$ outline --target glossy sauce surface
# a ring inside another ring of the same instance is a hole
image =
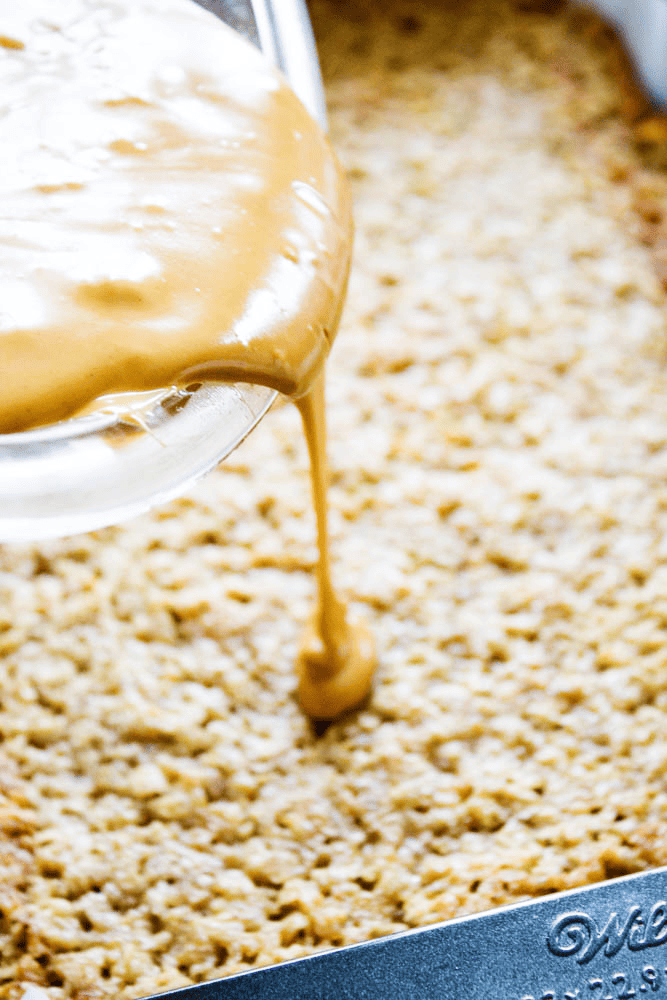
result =
[[[253,381],[295,396],[304,392],[327,352],[347,273],[350,226],[347,193],[325,137],[282,79],[249,43],[191,2],[96,3],[91,0],[25,0],[0,28],[0,110],[3,170],[0,174],[0,348],[4,381],[0,398],[0,431],[9,432],[67,417],[103,393],[144,390],[206,378]]]
[[[70,417],[104,397],[208,380],[252,382],[274,388],[295,400],[301,412],[309,445],[320,550],[315,637],[301,657],[301,699],[309,714],[329,718],[363,698],[371,681],[368,663],[360,670],[368,680],[360,697],[353,662],[375,656],[359,643],[331,584],[326,525],[323,378],[320,374],[337,326],[349,268],[351,224],[347,189],[326,138],[281,77],[248,42],[188,0],[142,0],[130,3],[83,0],[24,0],[0,19],[0,139],[4,153],[0,184],[0,433],[10,433]]]

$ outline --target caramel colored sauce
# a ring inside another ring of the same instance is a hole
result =
[[[369,693],[376,664],[375,646],[372,635],[362,622],[350,620],[347,608],[338,598],[332,583],[327,517],[327,479],[324,375],[322,371],[305,395],[296,400],[302,418],[309,451],[312,487],[316,518],[319,556],[317,570],[317,607],[312,621],[303,638],[298,662],[299,676],[299,696],[303,709],[313,718],[325,719],[332,718],[359,704]]]
[[[71,417],[103,399],[206,380],[255,383],[272,387],[294,400],[301,412],[309,447],[319,543],[318,602],[312,633],[300,655],[300,699],[309,715],[329,718],[359,702],[369,689],[374,658],[371,639],[351,623],[332,586],[327,535],[323,366],[336,331],[349,268],[351,220],[347,188],[325,136],[280,76],[248,42],[188,0],[24,0],[0,17],[0,132],[4,165],[0,177],[0,433],[16,432]]]

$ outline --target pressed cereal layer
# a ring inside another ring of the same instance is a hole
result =
[[[667,417],[664,127],[640,109],[610,34],[587,15],[500,0],[315,2],[312,11],[327,83],[333,139],[351,179],[356,205],[356,258],[343,325],[328,368],[332,527],[336,577],[341,589],[372,623],[381,657],[375,688],[366,707],[315,732],[294,701],[296,645],[312,605],[315,552],[305,447],[294,407],[277,406],[225,465],[180,500],[122,527],[37,546],[4,546],[0,559],[0,998],[21,1000],[29,983],[53,1000],[122,1000],[667,863]]]

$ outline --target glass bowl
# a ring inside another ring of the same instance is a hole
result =
[[[29,431],[0,435],[0,542],[27,541],[78,533],[117,523],[177,496],[227,456],[257,424],[277,396],[274,390],[247,385],[209,383],[136,395],[132,414],[102,410]],[[260,47],[269,59],[283,71],[296,94],[321,125],[326,125],[325,103],[314,41],[304,0],[196,0]]]

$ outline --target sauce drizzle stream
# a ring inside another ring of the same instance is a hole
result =
[[[308,444],[318,537],[317,609],[299,656],[299,697],[307,714],[328,719],[359,703],[369,691],[375,660],[372,639],[364,627],[351,622],[332,585],[327,524],[323,366],[338,324],[350,260],[351,220],[348,190],[326,138],[282,78],[246,40],[188,0],[24,0],[0,12],[0,139],[4,159],[0,182],[0,433],[12,433],[67,418],[92,407],[103,407],[109,394],[117,411],[124,397],[130,410],[134,394],[197,381],[250,382],[279,390],[299,407]]]

